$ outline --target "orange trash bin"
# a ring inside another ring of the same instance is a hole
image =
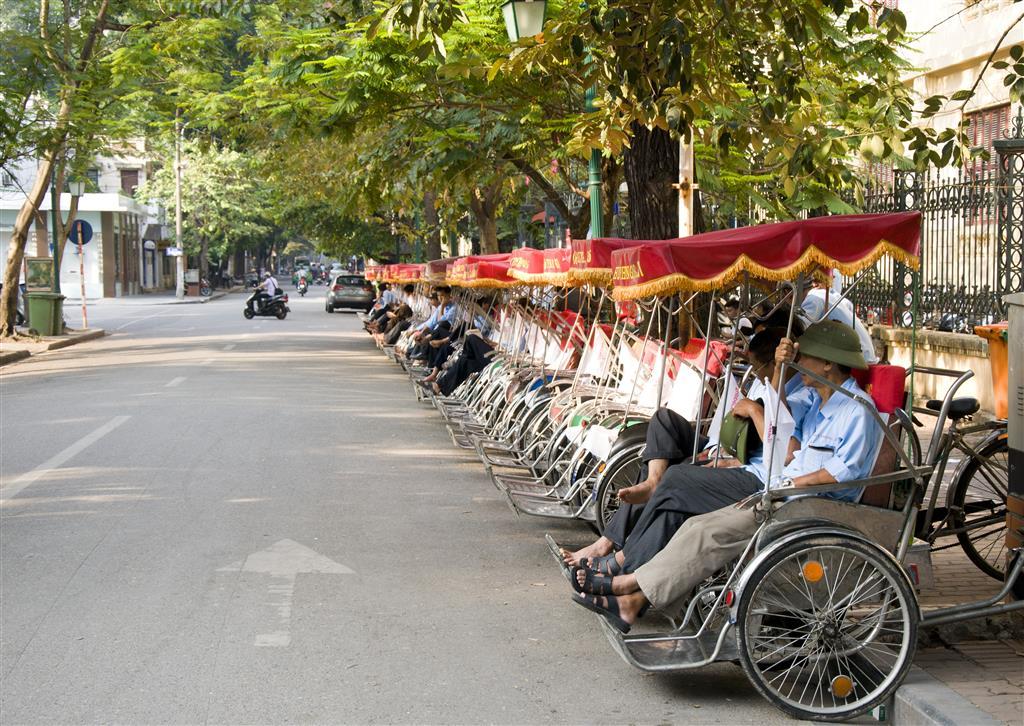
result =
[[[974,327],[975,334],[989,341],[989,355],[991,367],[996,418],[1008,418],[1008,321],[991,325],[979,326]]]

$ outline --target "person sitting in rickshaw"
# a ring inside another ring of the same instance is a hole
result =
[[[607,556],[614,550],[621,550],[628,536],[642,515],[646,505],[666,473],[692,456],[695,432],[694,426],[683,417],[667,408],[660,408],[653,416],[648,426],[645,449],[642,456],[646,467],[646,477],[639,484],[619,489],[618,496],[621,504],[606,527],[602,536],[590,545],[574,552],[563,550],[563,558],[568,566],[577,566],[585,559]],[[776,349],[785,335],[785,329],[776,327],[759,328],[747,346],[746,356],[753,369],[755,378],[745,396],[750,402],[757,402],[764,394],[762,380],[774,380],[776,372],[775,355]],[[789,369],[785,391],[796,416],[801,413],[810,400],[800,376],[796,375],[794,369]],[[695,464],[704,465],[712,458],[719,443],[717,433],[712,431],[712,440],[701,437],[697,447],[702,449]],[[748,447],[749,463],[752,467],[763,467],[759,432],[758,443]],[[745,409],[741,405],[739,414]]]
[[[650,603],[660,608],[670,608],[699,584],[738,556],[758,527],[753,507],[759,500],[763,480],[746,468],[689,468],[690,478],[669,486],[664,480],[620,552],[613,555],[606,569],[623,575],[611,577],[583,567],[574,570],[574,587],[582,593],[573,597],[578,604],[606,616],[612,624],[625,632]],[[776,351],[776,363],[793,361],[798,353],[801,366],[827,381],[831,386],[800,374],[811,391],[810,405],[803,415],[795,418],[801,444],[774,486],[786,488],[850,482],[869,477],[884,434],[868,407],[871,403],[850,374],[852,368],[866,369],[858,338],[853,329],[835,321],[823,321],[810,326],[796,345],[784,338]],[[863,489],[855,486],[821,495],[845,501],[858,501]],[[857,396],[860,400],[835,392],[833,385]]]

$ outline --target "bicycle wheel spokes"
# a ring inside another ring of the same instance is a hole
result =
[[[787,543],[758,564],[743,590],[738,608],[741,664],[758,690],[784,710],[802,718],[848,718],[868,710],[894,690],[909,667],[916,636],[916,611],[910,586],[893,561],[878,548],[858,540],[836,542],[834,537]]]

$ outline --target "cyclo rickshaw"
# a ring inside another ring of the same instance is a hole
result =
[[[918,511],[924,502],[933,507],[948,455],[946,424],[954,431],[979,407],[973,399],[957,398],[958,390],[972,374],[911,366],[906,371],[910,394],[904,407],[883,405],[876,394],[870,401],[820,378],[795,362],[796,371],[864,405],[885,435],[869,478],[802,488],[787,487],[780,477],[786,435],[774,428],[780,414],[778,402],[766,428],[765,458],[768,463],[768,483],[753,505],[757,529],[739,558],[695,589],[669,630],[623,633],[604,617],[599,618],[615,650],[630,664],[645,671],[686,670],[721,661],[738,661],[756,689],[777,707],[793,716],[811,720],[849,719],[865,713],[892,696],[912,665],[918,628],[1022,609],[1024,601],[1001,603],[1018,583],[1024,559],[1019,550],[1009,553],[1002,590],[992,597],[922,614],[905,561],[918,524]],[[782,286],[783,299],[796,309],[805,281],[827,269],[854,277],[887,255],[915,270],[918,266],[920,214],[914,213],[833,216],[714,233],[626,247],[613,252],[613,295],[618,301],[760,286]],[[963,501],[946,534],[970,537],[971,527],[989,527],[998,520],[998,502],[967,507]],[[912,408],[914,375],[948,375],[954,379],[943,398],[922,409]],[[912,415],[928,410],[936,415],[935,431],[927,446],[921,446]],[[864,488],[861,500],[855,504],[819,496],[850,487]],[[979,457],[984,477],[1008,481],[1006,466]],[[560,548],[548,537],[553,556],[565,568]],[[972,457],[999,443],[998,431]]]

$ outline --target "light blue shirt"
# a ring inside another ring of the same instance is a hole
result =
[[[871,473],[883,436],[883,431],[866,406],[836,391],[822,407],[820,395],[810,387],[810,407],[796,425],[802,431],[801,446],[790,463],[783,470],[783,476],[793,478],[826,469],[837,482],[852,481],[868,477]],[[858,501],[863,490],[861,486],[828,493],[823,496],[846,501]],[[871,402],[870,398],[861,390],[853,378],[848,378],[841,387]]]
[[[810,392],[814,390],[804,385],[801,376],[795,375],[786,382],[785,389],[787,406],[796,422],[795,438],[800,439],[800,420],[804,417],[812,402]],[[763,458],[763,449],[759,449],[757,453],[750,456],[747,463],[743,468],[752,473],[763,483],[767,478],[767,464]],[[763,381],[755,380],[751,384],[746,397],[755,400],[760,400],[764,406],[765,385]]]
[[[389,288],[381,293],[378,304],[378,307],[385,307],[390,305],[400,303],[399,298],[393,290]]]
[[[442,312],[439,306],[435,307],[428,319],[415,328],[422,331],[431,329],[443,321],[446,321],[453,326],[457,313],[456,306],[450,301]]]

